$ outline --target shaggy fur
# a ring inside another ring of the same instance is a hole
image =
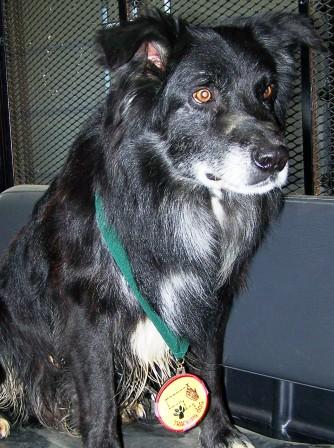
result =
[[[121,405],[130,406],[156,383],[160,383],[175,371],[175,362],[154,327],[148,322],[103,242],[95,221],[94,194],[102,196],[108,221],[114,226],[127,251],[139,289],[166,323],[179,335],[188,338],[191,347],[186,360],[187,368],[205,379],[211,394],[210,410],[201,426],[201,448],[252,446],[231,425],[223,398],[222,339],[231,299],[243,283],[248,262],[263,237],[270,221],[276,217],[281,206],[281,188],[287,177],[287,151],[284,145],[284,119],[294,74],[294,52],[300,43],[319,47],[319,41],[308,21],[296,16],[281,14],[244,20],[214,28],[195,27],[169,16],[146,17],[120,27],[102,30],[97,37],[101,61],[111,72],[112,86],[107,98],[79,133],[63,169],[34,209],[31,220],[19,234],[2,261],[0,277],[0,361],[5,373],[0,391],[0,406],[15,420],[36,416],[41,423],[54,428],[79,430],[86,448],[120,448],[122,444],[118,423]],[[201,89],[205,91],[199,102],[197,94]]]

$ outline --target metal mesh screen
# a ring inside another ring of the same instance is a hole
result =
[[[80,127],[97,103],[105,94],[108,87],[108,78],[95,63],[94,36],[96,31],[101,25],[118,21],[118,1],[80,0],[53,1],[49,0],[7,0],[5,4],[6,46],[12,136],[14,152],[15,183],[49,183],[62,165],[72,142]]]
[[[330,0],[322,0],[320,1],[313,1],[310,5],[310,13],[327,44],[328,51],[322,54],[312,52],[311,63],[312,97],[313,111],[312,115],[313,123],[312,129],[313,151],[314,191],[316,195],[334,195],[334,51],[333,41],[334,39],[334,3]]]
[[[62,165],[73,140],[81,125],[105,94],[109,84],[109,77],[95,64],[94,43],[94,34],[101,25],[113,24],[119,21],[117,0],[69,0],[55,2],[51,0],[5,0],[6,48],[12,135],[14,151],[15,183],[49,183]],[[326,56],[314,55],[312,60],[313,104],[313,131],[315,187],[315,194],[333,194],[333,146],[332,142],[333,116],[333,98],[328,85],[333,83],[333,58],[328,64]],[[274,11],[288,11],[298,13],[298,2],[289,0],[250,0],[236,0],[228,2],[221,0],[199,0],[191,2],[184,0],[152,0],[149,5],[180,16],[194,23],[210,25],[218,23],[224,18]],[[290,106],[287,130],[287,139],[290,150],[290,175],[286,193],[304,193],[304,178],[300,72],[296,78],[294,96]],[[332,38],[333,10],[329,0],[312,2],[311,12],[324,36],[328,39]],[[126,5],[129,20],[140,15],[145,1],[128,1]]]

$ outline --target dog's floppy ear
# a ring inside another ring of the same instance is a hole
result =
[[[304,45],[318,49],[325,49],[322,41],[311,22],[309,18],[299,15],[284,13],[278,13],[270,15],[256,16],[250,20],[248,24],[252,27],[254,33],[258,40],[262,42],[269,50],[277,51],[292,50],[300,45]]]
[[[287,106],[293,92],[293,84],[296,68],[296,63],[300,54],[296,51],[302,44],[320,50],[324,50],[324,44],[309,19],[300,15],[296,15],[287,13],[279,13],[277,14],[258,16],[244,21],[245,28],[250,28],[254,36],[270,54],[273,58],[275,62],[277,74],[278,89],[275,104],[275,108],[277,116],[280,122],[284,123]]]
[[[97,45],[100,57],[99,62],[111,69],[115,69],[135,58],[150,62],[154,66],[160,70],[164,70],[169,52],[175,44],[183,24],[181,21],[165,14],[155,12],[152,16],[147,16],[120,26],[100,30],[97,34]]]

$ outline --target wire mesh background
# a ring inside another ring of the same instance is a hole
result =
[[[5,39],[8,76],[9,98],[16,184],[29,183],[48,184],[63,165],[68,151],[80,127],[105,95],[109,85],[109,77],[95,62],[94,34],[99,27],[119,23],[118,1],[104,0],[68,0],[64,1],[42,0],[4,0],[6,40]],[[312,58],[313,128],[315,194],[333,194],[334,153],[333,146],[333,94],[330,89],[333,84],[333,58],[329,57],[332,50],[330,42],[328,55],[314,54]],[[298,2],[289,0],[257,0],[247,1],[199,0],[191,2],[187,0],[153,0],[149,4],[198,24],[212,25],[223,22],[224,17],[245,16],[272,11],[288,11],[298,13]],[[296,78],[294,96],[290,105],[286,135],[290,151],[290,175],[286,193],[303,194],[304,186],[300,71]],[[323,35],[329,43],[333,37],[333,1],[312,1],[311,13]],[[144,3],[140,1],[127,1],[128,18],[132,19],[141,14]]]
[[[316,25],[326,42],[328,49],[327,53],[312,53],[311,63],[312,79],[313,128],[313,142],[314,150],[313,161],[315,194],[320,195],[334,195],[334,95],[333,91],[334,87],[334,54],[333,50],[334,30],[334,2],[330,0],[312,1],[310,11]]]

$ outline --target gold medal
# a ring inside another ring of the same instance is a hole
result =
[[[206,413],[208,407],[209,397],[208,391],[203,381],[198,377],[191,374],[184,373],[178,374],[171,378],[163,385],[158,394],[156,400],[155,409],[156,415],[162,425],[167,429],[174,432],[185,432],[193,428],[202,420]]]

